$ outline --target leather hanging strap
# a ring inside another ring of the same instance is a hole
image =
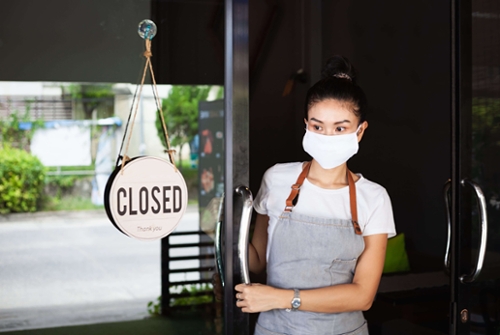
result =
[[[349,195],[351,215],[354,229],[356,235],[361,235],[362,233],[358,221],[357,205],[356,192],[356,188],[353,177],[351,172],[347,168],[347,176],[349,188]],[[298,178],[295,184],[292,185],[292,189],[289,196],[286,201],[285,212],[291,212],[294,206],[294,201],[298,196],[302,185],[310,170],[311,162],[306,162],[303,167],[303,169]]]
[[[362,233],[358,222],[357,203],[356,192],[356,188],[353,177],[351,172],[347,168],[347,174],[349,187],[350,205],[351,215],[354,228],[356,235],[361,235]]]
[[[311,162],[307,162],[303,165],[303,169],[298,178],[295,184],[292,185],[292,190],[289,196],[286,201],[286,205],[285,210],[287,212],[291,212],[293,207],[294,207],[294,200],[298,197],[300,190],[300,188],[308,174],[309,170],[310,170]]]

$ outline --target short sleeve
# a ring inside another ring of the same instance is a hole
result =
[[[269,194],[271,189],[272,177],[271,178],[272,172],[272,168],[269,168],[265,173],[262,180],[259,190],[254,200],[253,204],[254,208],[259,214],[268,215],[269,211],[267,204],[269,198]]]
[[[396,232],[393,214],[391,201],[389,196],[386,190],[383,188],[381,194],[375,198],[377,200],[372,208],[371,213],[364,227],[363,232],[363,236],[366,236],[378,234],[388,234],[388,238],[395,236]]]

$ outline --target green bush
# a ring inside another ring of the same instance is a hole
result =
[[[37,210],[37,206],[41,198],[45,177],[45,168],[39,160],[39,159],[23,150],[16,149],[9,147],[3,147],[0,151],[0,213],[5,214],[11,212],[33,212]]]
[[[191,285],[179,286],[174,286],[173,288],[181,288],[180,294],[189,294],[190,296],[176,298],[172,298],[171,302],[171,306],[188,306],[204,304],[213,302],[213,288],[206,283],[204,284]]]
[[[9,146],[26,150],[30,145],[32,137],[37,129],[44,128],[44,124],[43,120],[31,120],[31,107],[27,100],[26,111],[22,114],[16,110],[6,117],[0,120],[0,143],[8,143]],[[24,122],[30,122],[32,126],[28,129],[22,129],[20,125]]]

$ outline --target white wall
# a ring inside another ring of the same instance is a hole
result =
[[[31,97],[36,96],[47,96],[51,97],[55,96],[60,97],[62,93],[61,87],[61,83],[34,82],[20,82],[4,81],[0,81],[0,96],[27,96]]]
[[[137,86],[129,84],[114,84],[115,98],[115,114],[123,121],[123,125],[118,136],[122,138],[132,105],[134,103],[134,108],[129,127],[128,134],[132,128],[132,134],[127,154],[130,157],[141,155],[150,155],[169,159],[160,140],[155,126],[157,107],[153,93],[150,85],[144,85],[140,100],[136,98],[135,104],[133,98]],[[171,86],[169,85],[158,85],[158,90],[160,101],[168,96],[168,92]],[[132,127],[133,116],[138,102],[137,113]],[[123,152],[124,154],[127,142],[125,142]]]

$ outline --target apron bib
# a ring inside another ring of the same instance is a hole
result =
[[[364,242],[357,219],[356,196],[354,181],[349,170],[348,175],[352,220],[319,218],[293,213],[292,209],[296,203],[300,188],[310,168],[310,162],[306,162],[304,167],[286,202],[286,206],[276,225],[267,264],[267,284],[274,287],[286,289],[311,289],[341,284],[352,283],[357,260],[364,249]],[[283,308],[260,313],[254,335],[330,335],[351,334],[368,335],[367,324],[361,311],[338,313],[319,313],[303,311],[294,311],[288,312]]]

